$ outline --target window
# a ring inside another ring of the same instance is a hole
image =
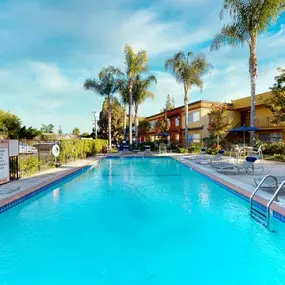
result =
[[[189,134],[188,136],[189,142],[194,143],[200,143],[200,134]]]
[[[259,134],[259,138],[261,141],[268,142],[278,142],[282,140],[282,137],[280,132],[277,132],[273,133],[261,133]]]
[[[200,112],[192,112],[194,113],[189,113],[188,116],[188,123],[190,123],[195,122],[200,120]]]
[[[179,118],[177,116],[175,119],[175,127],[179,127]]]
[[[153,129],[155,127],[156,121],[150,121],[150,128]]]

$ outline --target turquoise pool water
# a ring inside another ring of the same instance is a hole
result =
[[[158,158],[132,159],[104,159],[99,165],[24,202],[0,215],[0,285],[7,285],[80,285],[94,284],[115,285],[172,285],[197,284],[201,285],[270,284],[285,284],[285,226],[280,222],[275,222],[276,233],[271,233],[248,217],[248,204],[226,190],[174,160],[170,158]]]

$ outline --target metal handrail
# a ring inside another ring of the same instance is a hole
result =
[[[279,186],[277,190],[276,190],[274,194],[266,206],[267,214],[267,224],[269,228],[269,222],[270,212],[270,208],[274,200],[278,194],[285,184],[285,179]]]
[[[269,174],[265,176],[258,185],[250,197],[250,206],[252,206],[252,202],[253,198],[266,179],[270,177],[274,179],[275,181],[275,191],[277,191],[278,187],[278,181],[276,177],[273,175]],[[276,196],[277,195],[274,195],[274,199]]]

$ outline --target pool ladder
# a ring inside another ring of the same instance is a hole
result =
[[[260,182],[250,197],[250,216],[267,228],[270,229],[270,208],[274,200],[278,201],[278,194],[279,192],[285,184],[285,180],[278,186],[278,182],[277,178],[273,175],[268,174]],[[255,204],[253,199],[256,194],[263,184],[268,178],[273,178],[273,179],[275,183],[275,191],[273,195],[265,207],[265,211],[263,208],[265,206],[263,206],[259,204]]]

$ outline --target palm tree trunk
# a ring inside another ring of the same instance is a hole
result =
[[[124,137],[124,141],[126,141],[126,129],[127,119],[127,115],[125,105],[124,107],[124,118],[123,127]]]
[[[256,45],[256,39],[252,39],[252,42],[250,46],[250,50],[249,67],[250,78],[251,86],[251,100],[250,119],[250,127],[255,127],[255,103],[256,87],[257,67]],[[254,143],[255,132],[253,131],[254,132],[250,132],[250,144],[253,145]]]
[[[132,106],[133,102],[132,93],[132,83],[130,80],[129,85],[129,143],[131,147],[132,141]]]
[[[186,88],[184,88],[185,92],[184,102],[185,106],[185,146],[188,147],[188,98]]]
[[[111,100],[110,95],[107,96],[108,100],[108,145],[110,150],[112,146],[112,142],[111,139],[112,141],[111,130]]]
[[[135,108],[135,131],[136,145],[138,145],[138,126],[139,122],[138,117],[138,106],[136,103]]]

